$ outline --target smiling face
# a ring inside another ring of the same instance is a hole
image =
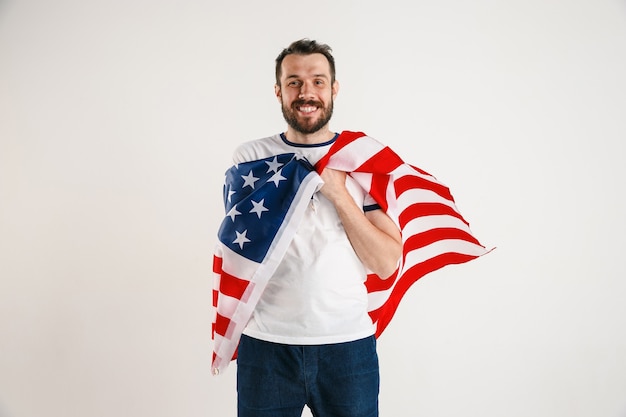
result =
[[[331,80],[330,68],[329,63],[325,56],[319,53],[307,55],[293,54],[285,56],[281,66],[280,85],[275,85],[275,93],[281,104],[283,115],[288,124],[290,129],[300,134],[309,135],[328,129],[328,124],[333,112],[333,101],[338,91],[338,83]]]

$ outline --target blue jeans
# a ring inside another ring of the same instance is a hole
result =
[[[300,417],[305,405],[309,407],[314,417],[378,417],[379,369],[375,336],[351,342],[323,345],[286,345],[263,341],[242,335],[238,349],[237,370],[238,417]]]

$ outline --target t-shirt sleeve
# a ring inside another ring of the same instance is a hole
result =
[[[367,194],[365,197],[363,204],[363,211],[366,212],[381,209],[380,205],[377,203],[371,195]]]
[[[246,144],[238,146],[233,153],[232,159],[232,163],[237,164],[251,161],[253,158],[250,152],[250,146]]]

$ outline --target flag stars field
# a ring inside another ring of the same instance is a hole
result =
[[[286,215],[289,205],[283,204],[295,196],[293,187],[287,187],[283,189],[283,185],[290,184],[290,177],[296,172],[301,172],[297,176],[302,178],[311,173],[312,167],[306,158],[292,153],[271,156],[259,161],[236,164],[228,170],[225,176],[224,187],[225,219],[227,223],[222,224],[221,232],[222,242],[245,257],[262,259],[268,246],[264,241],[270,242],[277,232],[282,221],[273,219],[281,219]],[[255,236],[260,229],[264,235],[264,239],[250,239],[248,233]]]

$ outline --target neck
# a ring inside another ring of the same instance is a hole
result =
[[[335,135],[335,133],[331,132],[327,125],[323,128],[315,132],[308,134],[302,133],[295,130],[289,127],[285,133],[285,137],[291,142],[301,144],[308,144],[306,145],[323,143],[327,142],[332,139]]]

